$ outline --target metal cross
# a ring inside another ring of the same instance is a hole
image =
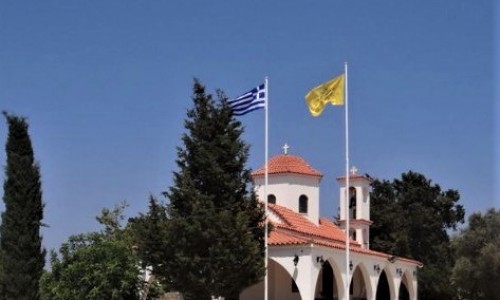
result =
[[[358,170],[355,166],[352,166],[350,170],[351,175],[352,174],[356,174]]]
[[[286,143],[285,143],[282,148],[285,155],[289,154],[288,153],[288,149],[290,148],[288,144]]]

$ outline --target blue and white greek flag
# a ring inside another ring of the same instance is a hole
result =
[[[252,111],[265,107],[265,102],[267,101],[267,97],[264,84],[262,84],[257,87],[253,89],[234,99],[229,100],[228,103],[233,112],[233,115],[238,116],[244,115]]]

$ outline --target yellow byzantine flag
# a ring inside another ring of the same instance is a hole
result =
[[[343,74],[333,78],[333,79],[318,86],[309,91],[305,97],[308,106],[311,113],[314,117],[319,116],[322,112],[327,103],[331,103],[333,105],[344,105],[345,74]]]

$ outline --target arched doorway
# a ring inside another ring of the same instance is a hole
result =
[[[334,271],[330,263],[327,261],[322,264],[322,267],[318,275],[318,279],[316,283],[315,292],[315,300],[328,300],[339,299],[338,293],[337,282],[334,273]]]
[[[405,276],[402,278],[399,289],[399,300],[410,300],[410,296],[407,284],[408,284],[408,279],[405,273]]]
[[[360,268],[358,267],[357,266],[352,276],[349,292],[350,296],[350,299],[355,300],[367,300],[367,293],[366,284],[362,273]]]
[[[384,300],[391,299],[390,294],[390,289],[386,272],[382,271],[380,275],[377,287],[376,298],[376,300]]]

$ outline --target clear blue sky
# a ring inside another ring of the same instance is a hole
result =
[[[312,118],[305,107],[304,96],[309,89],[342,72],[345,60],[349,63],[351,161],[359,170],[379,179],[394,179],[409,170],[420,172],[445,189],[458,189],[468,214],[499,205],[498,172],[498,137],[495,98],[495,61],[495,9],[493,1],[448,0],[444,1],[263,1],[121,1],[0,1],[0,109],[27,117],[36,156],[41,166],[47,228],[43,231],[46,247],[55,249],[70,235],[98,229],[95,217],[103,207],[110,207],[122,200],[129,202],[128,217],[146,211],[148,195],[160,196],[172,183],[172,171],[176,170],[176,147],[180,146],[186,110],[191,107],[191,89],[194,76],[205,83],[210,93],[221,87],[228,96],[235,96],[261,83],[267,75],[270,83],[270,155],[277,155],[286,141],[291,147],[291,153],[303,157],[325,175],[321,185],[321,213],[329,218],[337,214],[338,188],[335,178],[344,173],[344,128],[343,109],[330,106],[319,118]],[[241,118],[246,127],[244,138],[252,147],[249,167],[256,169],[264,163],[264,113],[259,111]],[[5,145],[8,128],[3,120],[0,124],[0,144]],[[1,150],[0,163],[5,166],[5,152]]]

